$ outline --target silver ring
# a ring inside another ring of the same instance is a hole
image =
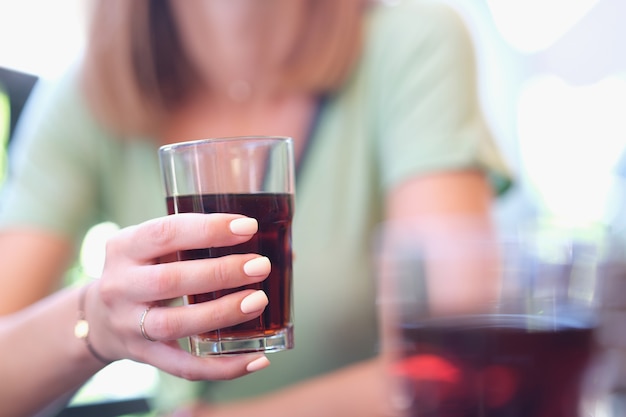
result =
[[[151,308],[149,305],[143,312],[140,318],[139,326],[140,328],[141,335],[147,340],[152,342],[156,342],[156,340],[152,338],[146,333],[144,325],[146,317]]]

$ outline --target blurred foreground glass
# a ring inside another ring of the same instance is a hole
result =
[[[292,251],[291,230],[294,207],[294,169],[292,143],[291,138],[273,137],[235,137],[203,140],[173,144],[161,147],[159,151],[162,173],[164,177],[168,214],[191,212],[208,213],[232,213],[241,214],[257,219],[259,226],[258,233],[249,241],[235,246],[210,248],[182,251],[178,253],[179,260],[213,258],[238,253],[255,253],[266,256],[270,259],[272,266],[270,276],[260,283],[238,288],[202,294],[190,294],[185,297],[185,303],[192,304],[213,300],[226,294],[246,288],[265,290],[270,302],[261,316],[248,322],[190,337],[190,348],[192,353],[199,356],[260,351],[277,351],[293,348],[292,299]]]
[[[442,417],[567,417],[601,416],[592,411],[607,383],[598,336],[601,322],[601,299],[612,292],[605,278],[624,281],[624,265],[611,257],[608,242],[601,239],[573,239],[561,233],[533,233],[498,240],[466,235],[447,241],[419,241],[410,228],[387,225],[379,243],[379,304],[383,326],[384,350],[389,353],[390,405],[395,415]]]

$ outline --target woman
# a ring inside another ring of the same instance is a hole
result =
[[[1,283],[15,292],[13,308],[19,308],[52,291],[71,261],[73,249],[93,222],[107,220],[126,226],[165,214],[155,149],[166,143],[209,137],[257,134],[293,136],[298,164],[296,207],[294,223],[295,349],[273,355],[271,371],[224,383],[194,384],[188,392],[204,397],[210,405],[197,411],[206,415],[275,415],[282,410],[291,416],[377,415],[383,392],[378,372],[375,286],[369,262],[372,233],[378,223],[388,219],[421,222],[429,230],[432,218],[468,217],[486,230],[491,228],[492,180],[507,176],[483,122],[477,101],[471,43],[460,19],[447,8],[431,1],[409,1],[393,6],[359,0],[302,0],[96,1],[89,47],[77,76],[70,76],[28,120],[21,152],[32,164],[16,162],[1,219],[13,229],[4,233],[0,251],[29,290],[19,290],[15,279]],[[43,253],[37,267],[19,260],[20,254],[33,250]],[[163,384],[184,382],[165,378]]]

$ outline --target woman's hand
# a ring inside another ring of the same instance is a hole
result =
[[[150,364],[174,375],[192,380],[211,379],[231,379],[263,368],[270,363],[263,354],[238,355],[203,358],[194,356],[179,347],[177,339],[248,321],[259,316],[269,301],[262,291],[242,290],[212,301],[191,305],[168,306],[168,300],[190,294],[198,294],[260,282],[268,276],[271,268],[269,260],[256,254],[233,255],[217,258],[160,263],[159,261],[178,251],[240,244],[248,240],[258,231],[257,220],[239,215],[186,213],[159,218],[122,230],[107,243],[105,264],[102,275],[87,292],[85,305],[86,315],[91,327],[90,342],[102,356],[113,360],[126,358]],[[143,330],[139,324],[143,318]]]

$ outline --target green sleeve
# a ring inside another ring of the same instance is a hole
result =
[[[415,174],[444,170],[473,168],[484,169],[493,181],[496,191],[502,192],[509,185],[509,173],[496,148],[481,113],[477,96],[474,55],[470,37],[458,15],[446,6],[428,1],[406,1],[402,7],[383,7],[376,20],[372,20],[374,38],[370,39],[372,46],[365,57],[371,69],[372,103],[377,103],[372,109],[380,161],[383,185],[386,189]]]
[[[95,160],[98,148],[95,142],[97,130],[78,91],[76,80],[70,76],[57,82],[42,81],[36,86],[22,115],[9,154],[9,172],[7,180],[1,189],[0,208],[0,227],[32,227],[41,228],[78,239],[82,237],[97,215]]]

